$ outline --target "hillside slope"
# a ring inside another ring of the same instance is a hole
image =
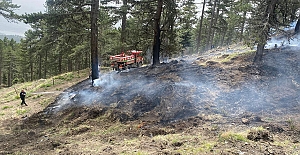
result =
[[[299,135],[299,84],[300,80],[299,71],[300,66],[298,62],[300,54],[297,49],[270,50],[266,52],[263,63],[259,66],[252,65],[253,51],[237,45],[228,49],[216,49],[200,55],[185,56],[155,67],[149,66],[133,69],[119,73],[111,72],[102,75],[100,79],[95,81],[95,87],[91,86],[89,78],[67,89],[42,111],[35,113],[24,119],[7,120],[3,124],[5,133],[1,134],[0,149],[1,154],[105,154],[256,154],[300,154]]]

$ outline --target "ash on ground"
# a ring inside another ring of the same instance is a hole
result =
[[[168,63],[164,63],[155,67],[149,66],[131,69],[126,72],[111,72],[101,75],[100,79],[96,80],[93,88],[90,83],[92,80],[88,79],[70,88],[60,95],[55,102],[47,107],[44,112],[48,114],[60,112],[73,107],[82,107],[97,106],[109,108],[119,111],[123,121],[133,120],[150,117],[160,122],[171,122],[188,118],[194,116],[215,114],[219,114],[225,117],[241,117],[248,113],[259,116],[269,117],[279,119],[286,119],[282,116],[293,115],[299,120],[298,113],[300,109],[299,101],[300,75],[299,77],[300,66],[299,62],[300,54],[297,50],[292,50],[289,47],[285,50],[268,50],[264,56],[264,60],[262,64],[257,66],[251,64],[251,57],[243,58],[233,58],[228,62],[209,61],[209,57],[196,55],[172,60]],[[226,58],[228,54],[224,54],[219,56]],[[206,65],[199,65],[200,62],[206,62]]]

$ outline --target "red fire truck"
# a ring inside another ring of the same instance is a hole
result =
[[[118,71],[128,69],[134,67],[140,67],[143,63],[143,57],[141,55],[142,51],[130,50],[131,51],[127,51],[126,54],[123,51],[122,53],[118,55],[110,56],[111,66],[113,69]]]

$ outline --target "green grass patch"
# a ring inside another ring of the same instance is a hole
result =
[[[249,140],[248,141],[246,133],[234,133],[231,131],[227,131],[229,132],[225,132],[219,135],[219,141],[223,142],[228,141],[232,142],[239,141],[248,142]]]
[[[204,154],[210,152],[214,147],[216,143],[217,142],[212,141],[208,141],[202,142],[204,141],[198,141],[202,138],[201,137],[200,135],[193,135],[173,134],[169,134],[167,135],[160,135],[153,137],[154,141],[157,143],[162,143],[167,145],[171,145],[175,147],[176,147],[176,152],[180,154]]]
[[[5,106],[1,108],[3,109],[1,110],[10,109],[8,108],[13,108],[13,106]]]
[[[62,91],[64,89],[62,88],[56,88],[56,91]]]
[[[18,99],[19,99],[18,93],[17,95],[15,91],[9,91],[11,92],[7,92],[5,96],[2,98],[3,100],[8,102],[11,101]]]
[[[45,106],[49,105],[50,102],[50,98],[46,98],[44,99],[40,102],[39,103],[40,105]]]
[[[16,95],[14,98],[15,99],[20,99],[20,97]]]
[[[214,147],[216,143],[217,142],[211,141],[201,141],[201,136],[199,135],[193,135],[175,134],[170,134],[166,135],[160,135],[153,137],[154,141],[157,143],[162,143],[167,145],[171,145],[177,148],[175,152],[181,154],[205,154],[210,152]]]
[[[47,88],[52,86],[52,84],[50,83],[45,83],[47,84],[43,84],[39,87],[42,88]]]
[[[6,98],[7,98],[15,95],[15,91],[9,91],[11,92],[7,92],[7,94],[3,97]]]
[[[74,74],[72,72],[70,73],[66,73],[62,75],[56,76],[55,79],[61,79],[59,80],[69,81],[73,79],[74,78]]]
[[[4,113],[0,113],[0,116],[4,116],[5,114]]]
[[[228,56],[221,60],[221,63],[225,63],[230,61],[239,57],[248,57],[252,55],[253,55],[253,53],[257,51],[254,50],[250,50],[246,52],[236,52],[228,55]]]
[[[33,99],[37,99],[42,97],[44,95],[41,94],[37,94],[39,95],[35,95],[31,98]]]
[[[104,130],[102,134],[107,135],[105,134],[110,134],[119,133],[125,130],[123,129],[126,129],[126,126],[122,124],[117,124],[114,126],[112,126],[105,130],[105,132]]]
[[[19,115],[22,115],[28,112],[28,110],[24,109],[20,109],[15,112]]]

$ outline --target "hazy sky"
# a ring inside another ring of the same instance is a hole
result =
[[[45,9],[44,5],[46,0],[12,0],[13,3],[21,6],[18,10],[14,11],[19,14],[38,12],[44,12],[45,10]],[[0,17],[0,33],[3,33],[9,35],[19,35],[24,36],[25,30],[26,32],[29,28],[30,30],[30,26],[25,24],[21,22],[15,23],[11,23],[6,20],[1,16]],[[196,3],[202,2],[204,0],[196,0]],[[200,4],[197,4],[198,8],[199,7],[198,5]]]
[[[21,6],[18,10],[14,11],[19,14],[27,13],[40,12],[44,12],[45,8],[44,7],[45,0],[12,0],[13,3]],[[9,22],[1,16],[0,17],[0,33],[4,33],[5,34],[10,35],[14,34],[24,36],[24,32],[31,28],[30,27],[30,26],[25,24],[21,22],[15,23],[11,23]]]

